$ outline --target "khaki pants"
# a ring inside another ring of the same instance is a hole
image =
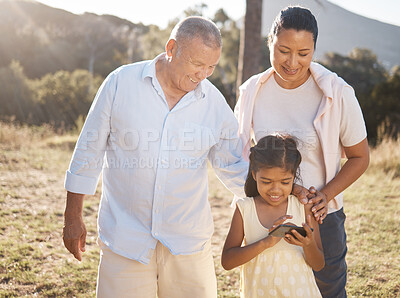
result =
[[[96,295],[100,298],[118,297],[159,298],[217,298],[217,286],[213,260],[211,249],[211,240],[207,243],[203,251],[190,255],[172,255],[168,249],[159,242],[158,242],[149,264],[145,265],[139,262],[126,258],[114,253],[98,239],[101,250]]]

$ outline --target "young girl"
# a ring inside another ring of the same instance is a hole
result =
[[[223,249],[221,261],[223,267],[228,270],[241,265],[241,297],[321,297],[312,270],[319,271],[324,267],[324,259],[318,224],[311,212],[311,204],[303,205],[291,193],[294,182],[297,177],[301,156],[296,146],[296,142],[292,137],[279,135],[263,137],[250,151],[250,163],[249,170],[245,185],[245,192],[247,197],[238,201],[229,232]],[[291,231],[293,235],[286,234],[284,238],[275,237],[269,234],[274,228],[283,223],[303,226],[306,232],[306,237],[301,236],[295,229]]]

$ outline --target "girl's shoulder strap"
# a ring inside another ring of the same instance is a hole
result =
[[[304,221],[305,223],[305,209],[304,209],[306,205],[303,205],[296,196],[292,195],[289,195],[288,200],[288,206],[287,210],[288,214],[292,215],[293,217],[290,221],[296,224],[297,225],[301,225]]]
[[[248,211],[250,207],[251,208],[254,203],[254,198],[250,197],[246,197],[244,198],[238,199],[236,203],[240,212],[242,212],[241,213],[243,217],[246,212],[247,209]]]

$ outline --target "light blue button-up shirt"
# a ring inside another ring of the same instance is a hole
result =
[[[116,253],[147,265],[158,240],[174,254],[190,254],[200,251],[212,235],[214,227],[208,197],[207,160],[212,165],[221,181],[238,196],[244,196],[243,187],[249,164],[241,159],[242,145],[238,137],[238,126],[237,121],[221,93],[207,80],[202,81],[196,89],[186,94],[173,109],[169,110],[163,91],[156,77],[155,64],[159,56],[151,61],[146,61],[120,67],[109,75],[100,88],[92,105],[74,151],[69,169],[66,174],[65,187],[70,192],[85,194],[95,194],[99,176],[103,170],[103,185],[98,220],[99,236],[103,243]]]

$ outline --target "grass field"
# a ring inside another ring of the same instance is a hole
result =
[[[88,232],[86,251],[80,264],[64,249],[61,237],[65,199],[65,192],[63,188],[64,175],[68,165],[77,135],[55,134],[50,127],[29,128],[0,123],[0,297],[18,297],[22,296],[43,297],[94,297],[99,253],[96,243],[97,234],[96,222],[99,199],[99,187],[95,196],[87,198],[84,205],[84,217]],[[400,150],[400,142],[384,140],[381,145],[371,151],[371,166],[363,176],[345,192],[345,209],[347,216],[346,226],[348,237],[348,281],[347,290],[350,297],[400,297],[400,291]],[[218,284],[219,297],[238,297],[239,277],[239,269],[227,272],[222,269],[219,256],[230,222],[232,211],[229,207],[232,196],[221,184],[210,169],[210,198],[215,224],[215,232],[213,238],[213,246]]]

